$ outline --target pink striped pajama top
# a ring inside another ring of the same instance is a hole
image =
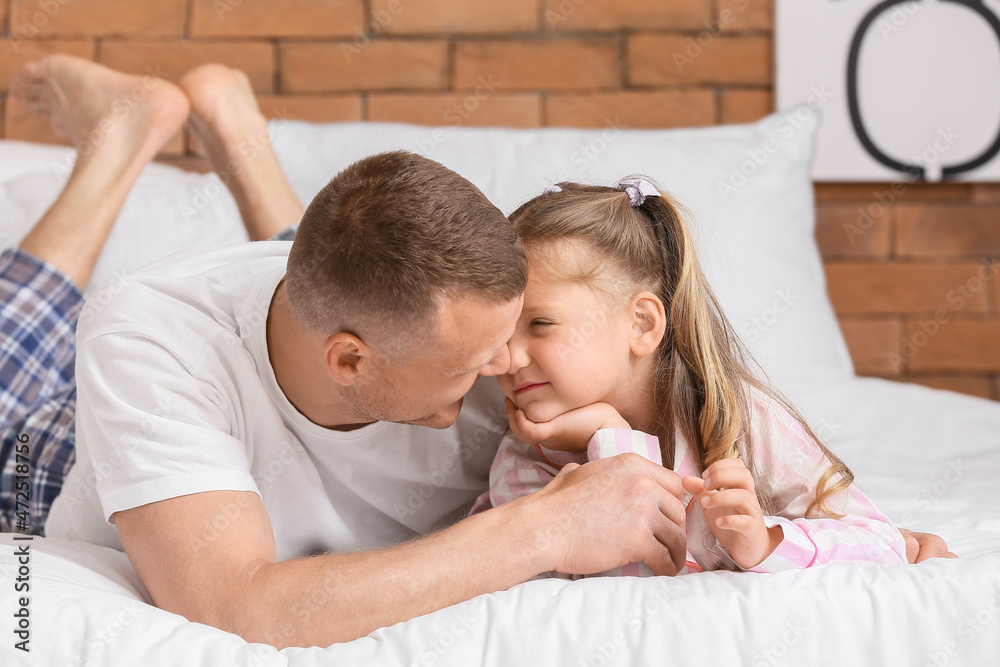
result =
[[[840,561],[865,561],[887,565],[906,563],[904,539],[894,525],[854,484],[827,498],[827,507],[845,515],[840,519],[801,518],[814,497],[817,484],[826,467],[826,459],[814,440],[778,402],[751,388],[753,414],[751,428],[757,465],[765,473],[754,479],[759,493],[771,499],[776,515],[764,517],[766,526],[781,525],[784,538],[772,554],[750,571],[770,573]],[[523,443],[508,434],[501,444],[491,470],[490,491],[478,500],[471,514],[539,490],[568,462],[582,463],[632,451],[661,465],[658,438],[642,432],[623,429],[602,429],[591,439],[586,453],[569,453]],[[685,491],[683,501],[687,509],[687,562],[681,573],[721,569],[740,570],[709,529],[702,509]],[[674,469],[680,476],[701,474],[681,433],[676,434]],[[651,575],[644,564],[634,562],[604,575]]]

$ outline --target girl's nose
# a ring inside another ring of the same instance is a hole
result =
[[[506,372],[509,374],[515,374],[527,366],[531,363],[530,357],[527,352],[527,348],[523,341],[522,337],[516,333],[508,342],[507,347],[509,354],[509,367]]]

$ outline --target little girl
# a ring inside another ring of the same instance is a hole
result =
[[[633,451],[681,474],[687,512],[688,554],[683,572],[721,569],[772,572],[839,561],[867,561],[885,564],[906,564],[903,536],[854,484],[850,470],[822,444],[796,409],[751,373],[748,354],[726,320],[699,267],[689,233],[675,203],[645,180],[632,178],[614,188],[561,183],[521,206],[510,216],[528,251],[530,269],[523,309],[510,345],[511,368],[499,381],[506,396],[511,432],[505,437],[492,468],[490,499],[495,506],[540,489],[566,464]],[[607,574],[651,574],[644,564],[632,563]]]

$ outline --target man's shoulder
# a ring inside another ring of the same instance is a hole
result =
[[[206,251],[179,253],[119,278],[99,290],[87,300],[80,317],[77,334],[79,341],[118,331],[160,331],[233,316],[265,273],[284,269],[290,243],[269,241],[243,244]]]

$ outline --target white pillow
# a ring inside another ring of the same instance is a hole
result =
[[[86,292],[89,294],[118,277],[178,251],[196,248],[204,249],[248,241],[235,203],[218,177],[190,172],[159,164],[151,164],[144,171],[128,197],[102,252]],[[42,216],[65,186],[70,171],[61,160],[44,164],[42,168],[15,176],[0,185],[0,248],[17,245]],[[7,142],[0,142],[0,163],[5,162],[9,153]],[[53,149],[40,146],[44,154]],[[16,147],[20,154],[24,147]]]
[[[361,123],[320,125],[288,121],[273,122],[271,130],[276,152],[299,197],[305,202],[338,171],[358,159],[375,152],[399,148],[415,151],[442,162],[477,185],[506,214],[553,182],[567,179],[612,186],[625,176],[638,173],[650,176],[681,201],[690,212],[701,264],[730,321],[763,367],[785,388],[798,383],[798,378],[848,377],[854,375],[851,359],[826,293],[822,263],[814,237],[814,199],[809,173],[818,118],[809,107],[801,106],[751,124],[675,130],[628,130],[611,118],[603,130],[431,128],[406,125]]]
[[[301,201],[307,202],[336,172],[368,154],[399,148],[413,150],[444,163],[479,186],[506,214],[556,180],[571,180],[614,185],[621,177],[641,172],[659,182],[689,209],[701,263],[730,321],[767,371],[787,388],[800,378],[844,377],[853,375],[851,360],[827,295],[821,261],[814,239],[814,203],[809,171],[818,118],[804,105],[751,124],[679,130],[629,130],[611,118],[604,129],[491,129],[363,123],[321,125],[289,121],[272,121],[271,136],[280,161]],[[92,290],[115,277],[173,252],[247,240],[234,202],[215,176],[189,173],[155,163],[146,169],[128,200],[95,271]],[[36,147],[50,162],[0,184],[0,233],[4,247],[16,243],[56,196],[65,181],[65,170],[54,167],[52,147]],[[24,144],[0,141],[0,164],[24,156]]]

